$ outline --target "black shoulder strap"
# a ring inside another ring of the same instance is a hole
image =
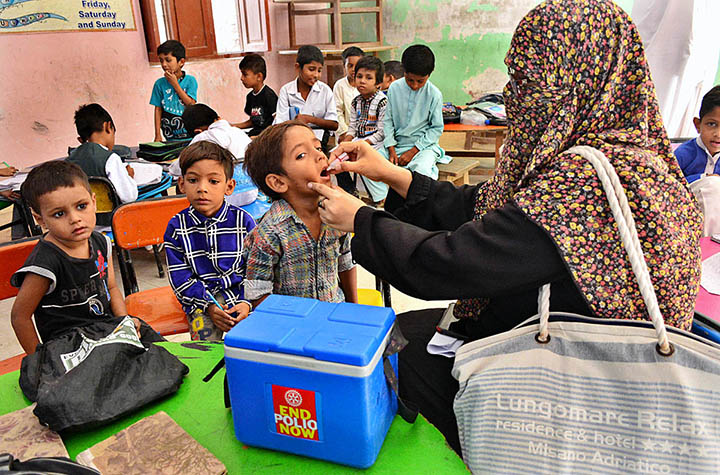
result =
[[[203,379],[204,382],[209,382],[219,370],[225,366],[225,360],[223,357]],[[225,408],[230,408],[231,407],[229,395],[229,389],[227,379],[227,373],[224,378],[224,396]]]
[[[389,357],[401,351],[407,345],[408,341],[401,332],[399,327],[396,323],[391,331],[390,339],[386,348],[383,354],[383,366],[385,378],[388,384],[396,395],[398,403],[398,413],[407,423],[414,423],[418,414],[418,407],[410,401],[402,399],[399,394],[399,385],[397,376],[391,363]]]

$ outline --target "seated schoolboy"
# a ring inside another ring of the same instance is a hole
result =
[[[703,97],[698,118],[693,119],[695,127],[699,134],[696,138],[684,143],[675,150],[676,157],[684,175],[689,183],[710,175],[720,175],[720,164],[718,160],[720,156],[720,85],[714,87]]]
[[[208,141],[201,141],[188,146],[179,157],[182,175],[178,183],[181,192],[187,195],[190,206],[173,217],[168,224],[164,238],[170,284],[188,319],[192,340],[221,340],[224,333],[247,316],[252,307],[244,298],[243,289],[244,262],[242,252],[247,233],[256,226],[251,216],[240,208],[226,203],[225,196],[231,195],[235,185],[233,178],[233,157],[225,148]]]
[[[241,123],[235,125],[240,128],[252,128],[247,134],[251,137],[256,136],[266,128],[272,124],[276,109],[278,97],[274,91],[263,82],[266,80],[266,64],[264,59],[259,54],[251,54],[244,57],[239,64],[239,68],[241,72],[241,82],[245,88],[251,89],[247,96],[244,111],[249,117],[249,119]]]
[[[191,144],[201,141],[210,141],[228,150],[236,161],[242,160],[246,149],[251,140],[245,132],[239,128],[231,125],[227,120],[221,119],[215,111],[207,105],[198,103],[187,107],[183,113],[182,117],[189,134],[192,138]],[[169,169],[170,174],[176,177],[182,176],[179,159],[172,163]]]
[[[308,125],[312,130],[314,134],[322,143],[325,150],[330,132],[338,129],[338,119],[335,102],[332,91],[326,84],[319,80],[323,69],[324,61],[322,53],[316,46],[304,45],[298,49],[295,66],[297,78],[283,86],[279,92],[275,119],[273,123],[278,124],[291,120],[296,119]]]
[[[319,195],[307,187],[310,182],[330,183],[330,178],[324,171],[328,165],[327,158],[321,150],[319,139],[307,125],[299,121],[292,121],[270,127],[254,140],[247,150],[244,165],[247,172],[261,190],[275,200],[261,221],[246,240],[244,254],[246,258],[245,297],[258,303],[271,293],[311,298],[332,302],[357,302],[356,273],[350,250],[350,236],[321,223],[318,208],[323,203],[318,201]]]
[[[355,70],[355,84],[359,93],[352,101],[349,127],[343,141],[351,141],[357,139],[364,139],[376,149],[382,148],[384,139],[384,119],[387,102],[387,96],[379,90],[383,76],[383,64],[380,59],[372,56],[365,56],[357,64]]]
[[[703,213],[703,236],[709,236],[720,232],[720,165],[719,161],[720,157],[720,86],[714,86],[703,98],[698,118],[694,118],[694,124],[699,134],[697,138],[684,143],[675,150],[676,157],[684,175],[688,181],[690,189],[696,198]]]
[[[51,161],[34,168],[28,175],[21,189],[22,196],[31,208],[33,216],[47,232],[40,240],[24,264],[11,278],[11,284],[20,289],[11,311],[11,320],[14,331],[25,353],[32,354],[39,342],[37,332],[44,342],[61,335],[70,329],[99,321],[127,315],[124,299],[116,285],[110,239],[94,230],[96,218],[95,195],[91,192],[87,177],[80,167],[67,161]],[[34,313],[35,325],[31,319]],[[140,324],[136,318],[136,327]]]
[[[444,126],[442,114],[442,92],[428,80],[434,69],[434,56],[430,48],[424,45],[414,45],[407,48],[402,54],[402,63],[405,70],[404,79],[393,82],[387,92],[388,104],[384,119],[385,147],[379,152],[393,163],[407,168],[412,171],[437,179],[439,173],[436,163],[446,163],[451,160],[437,143],[443,132]],[[387,185],[366,179],[365,184],[374,200],[384,199],[387,193]]]
[[[337,115],[338,127],[335,133],[337,138],[338,143],[345,140],[351,115],[351,105],[352,101],[359,93],[354,83],[354,77],[355,65],[364,55],[363,50],[355,46],[350,46],[343,51],[341,56],[346,75],[334,83],[333,94],[335,100]],[[353,194],[357,194],[353,179],[348,171],[336,175],[336,179],[339,186],[346,191]]]
[[[0,191],[0,203],[9,206],[9,203],[13,203],[12,222],[19,222],[22,218],[21,212],[18,206],[14,206],[21,198],[19,192],[11,190],[6,190],[4,191]],[[22,224],[14,224],[11,228],[11,239],[13,240],[27,237],[27,228]],[[15,167],[10,165],[5,162],[2,162],[7,166],[3,168],[0,166],[0,177],[8,177],[16,175],[19,170]]]
[[[185,63],[186,52],[184,46],[178,40],[168,40],[157,47],[157,54],[165,76],[156,80],[153,87],[150,104],[154,106],[154,117],[155,141],[163,141],[163,135],[167,139],[180,139],[188,137],[188,133],[181,118],[184,108],[195,103],[197,99],[198,83],[194,77],[185,73],[182,69]]]
[[[391,60],[384,63],[384,77],[381,89],[383,92],[387,91],[391,83],[399,79],[404,78],[405,71],[401,61]]]
[[[130,165],[125,165],[117,154],[112,151],[115,144],[115,138],[116,128],[110,115],[101,105],[93,103],[81,106],[75,113],[74,120],[81,145],[71,152],[67,160],[78,165],[89,177],[105,177],[111,181],[121,202],[128,202],[135,201],[138,196],[138,188],[134,178],[134,171]]]
[[[383,149],[384,133],[384,119],[387,102],[387,96],[379,90],[383,76],[383,63],[378,57],[367,56],[360,59],[355,68],[355,84],[360,94],[353,99],[351,106],[351,112],[349,128],[342,141],[349,141],[363,139],[378,150]],[[365,177],[359,176],[368,193],[371,203],[380,203],[384,197],[386,192],[377,193],[377,196],[372,193],[378,188],[374,184],[369,184]]]
[[[336,133],[339,142],[343,141],[346,133],[347,133],[351,115],[351,104],[353,100],[359,93],[355,83],[355,67],[357,63],[364,55],[363,50],[355,46],[350,46],[343,51],[341,56],[346,75],[334,83],[333,92],[335,101],[338,120],[338,126]]]

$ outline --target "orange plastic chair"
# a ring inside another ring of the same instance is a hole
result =
[[[125,303],[129,314],[142,318],[161,335],[168,335],[189,332],[187,317],[169,286],[140,291],[129,251],[149,245],[161,244],[168,222],[175,214],[188,207],[189,203],[185,196],[179,197],[167,197],[124,204],[117,208],[113,215],[112,226],[119,266],[123,281],[126,297]]]
[[[2,300],[16,296],[19,289],[10,285],[10,278],[24,263],[29,255],[32,251],[39,240],[39,237],[34,237],[13,241],[0,245],[0,261],[4,263],[0,268],[0,300]],[[21,361],[25,353],[0,361],[0,375],[20,369]]]

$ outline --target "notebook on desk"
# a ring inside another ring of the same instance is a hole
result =
[[[8,190],[19,191],[22,185],[26,179],[29,173],[23,172],[18,172],[18,173],[4,180],[0,181],[0,191],[6,191]]]
[[[24,460],[36,457],[68,457],[68,453],[59,434],[42,425],[33,412],[35,404],[25,408],[0,416],[0,452],[10,453],[15,459]]]
[[[129,165],[133,168],[135,174],[134,179],[138,187],[158,183],[161,181],[163,168],[162,166],[154,163],[146,163],[134,162]]]
[[[76,459],[78,463],[95,468],[105,475],[124,475],[152,473],[187,475],[218,475],[227,473],[225,465],[194,439],[184,430],[163,410],[139,421],[109,438],[78,454]]]

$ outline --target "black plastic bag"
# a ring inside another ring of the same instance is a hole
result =
[[[164,348],[151,344],[164,339],[144,323],[140,339],[137,336],[132,319],[125,317],[95,323],[74,329],[54,339],[39,345],[35,353],[24,358],[22,362],[19,385],[27,398],[38,403],[33,412],[41,422],[56,431],[87,428],[105,424],[126,415],[147,404],[177,391],[188,368]]]

